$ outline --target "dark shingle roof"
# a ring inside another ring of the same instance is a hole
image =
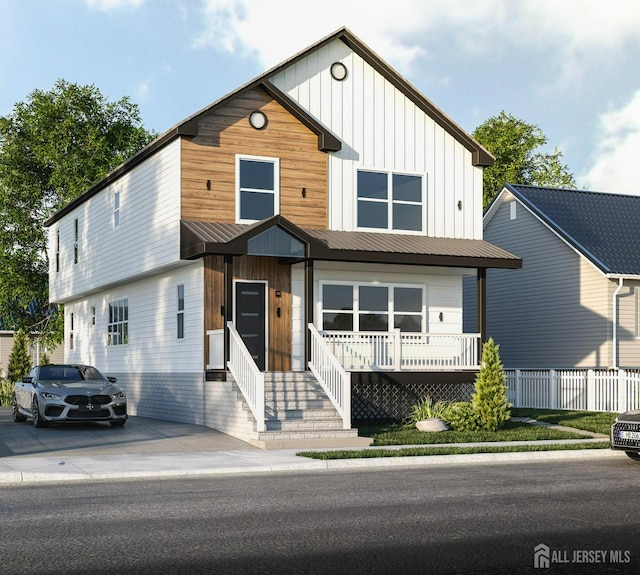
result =
[[[520,185],[508,184],[504,186],[535,214],[604,273],[624,276],[640,274],[640,196]]]

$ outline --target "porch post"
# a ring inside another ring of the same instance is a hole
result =
[[[224,296],[224,308],[223,312],[224,322],[224,347],[225,367],[230,358],[230,337],[229,330],[226,323],[233,320],[233,256],[229,255],[224,255]]]
[[[314,322],[313,311],[313,295],[314,273],[314,264],[312,259],[305,259],[304,291],[305,295],[304,320],[304,331],[305,335],[304,339],[305,345],[305,370],[309,369],[308,366],[311,359],[311,349],[310,334],[308,326],[309,324]]]
[[[486,268],[477,268],[477,330],[480,334],[480,339],[478,353],[478,361],[480,361],[482,357],[482,347],[486,337]]]

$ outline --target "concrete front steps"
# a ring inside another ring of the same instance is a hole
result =
[[[342,419],[311,372],[265,372],[265,432],[258,432],[254,430],[247,442],[265,449],[296,449],[319,448],[365,447],[371,445],[371,438],[359,437],[356,429],[343,429]]]

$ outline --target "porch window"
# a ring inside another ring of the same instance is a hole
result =
[[[329,330],[354,331],[354,316],[353,312],[354,306],[354,286],[348,285],[343,285],[325,284],[322,289],[323,307],[323,330]]]
[[[371,229],[393,231],[421,232],[424,228],[423,221],[423,191],[422,176],[387,172],[379,172],[363,170],[357,170],[357,228],[362,229]]]
[[[268,218],[279,212],[279,162],[278,158],[247,157],[237,156],[236,173],[237,190],[236,209],[236,216],[238,223],[250,223]]]
[[[117,300],[109,303],[109,311],[108,334],[107,345],[111,346],[128,344],[128,298]]]
[[[322,329],[329,331],[389,331],[396,329],[406,332],[422,332],[424,324],[424,291],[423,287],[370,284],[353,284],[324,283],[322,287]]]

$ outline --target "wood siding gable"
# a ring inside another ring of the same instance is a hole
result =
[[[280,200],[279,213],[300,227],[326,229],[328,202],[327,154],[318,150],[318,136],[303,124],[264,90],[256,87],[199,119],[197,137],[181,139],[181,220],[236,223],[236,155],[275,157],[280,161]],[[257,130],[249,124],[249,114],[258,109],[267,115],[268,123],[265,129]]]

